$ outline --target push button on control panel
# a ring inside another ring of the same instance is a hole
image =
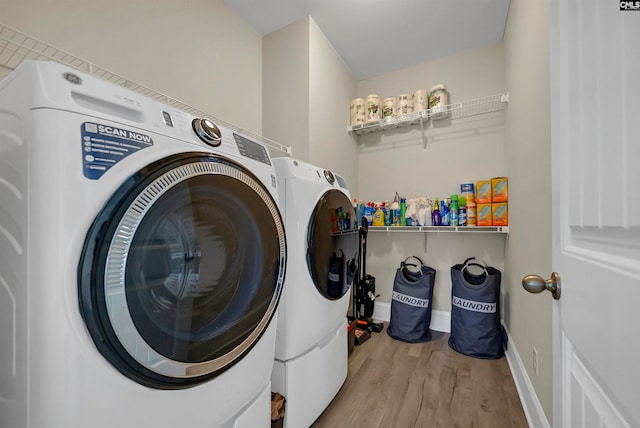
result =
[[[172,119],[169,113],[165,111],[162,111],[163,120],[166,125],[170,127],[174,127]]]

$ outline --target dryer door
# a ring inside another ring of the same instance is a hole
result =
[[[358,231],[350,224],[345,227],[345,221],[341,224],[340,219],[348,215],[351,224],[355,216],[351,201],[342,191],[330,189],[320,197],[311,215],[308,230],[307,260],[309,271],[317,289],[323,297],[332,300],[338,300],[348,292],[357,272],[358,247]]]
[[[207,154],[181,154],[150,165],[128,180],[107,203],[92,225],[86,240],[79,266],[79,304],[83,318],[98,349],[119,371],[140,384],[161,389],[185,388],[202,382],[220,373],[242,358],[262,335],[275,312],[282,288],[286,258],[285,237],[279,210],[269,193],[255,176],[234,162]]]

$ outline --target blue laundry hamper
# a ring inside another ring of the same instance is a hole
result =
[[[432,308],[432,299],[436,273],[434,269],[424,265],[419,258],[412,256],[403,261],[396,272],[393,289],[390,321],[387,330],[388,335],[397,340],[412,343],[427,342],[431,337],[429,330]]]
[[[477,358],[496,359],[503,356],[506,343],[506,336],[500,321],[500,296],[501,274],[499,270],[489,266],[482,260],[475,258],[471,258],[460,264],[451,267],[452,290],[451,331],[448,343],[451,348],[463,354]]]

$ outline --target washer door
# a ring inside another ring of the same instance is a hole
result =
[[[276,204],[258,179],[240,165],[216,156],[192,153],[178,155],[150,165],[132,177],[118,190],[95,220],[87,236],[79,266],[79,303],[82,316],[99,351],[123,374],[143,385],[163,389],[185,388],[202,382],[220,373],[241,359],[257,341],[267,327],[277,307],[284,278],[286,251],[282,220]]]
[[[338,300],[348,292],[357,272],[358,247],[358,231],[350,223],[347,227],[341,226],[340,217],[344,218],[347,214],[352,223],[355,218],[355,212],[349,199],[342,191],[331,189],[321,196],[311,215],[308,230],[307,262],[310,274],[317,289],[323,297],[332,300]]]

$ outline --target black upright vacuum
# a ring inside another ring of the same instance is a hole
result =
[[[357,322],[356,327],[367,332],[380,332],[382,329],[382,323],[374,323],[371,318],[373,316],[375,299],[380,296],[375,294],[375,277],[366,273],[366,257],[367,245],[368,223],[367,219],[363,217],[361,221],[361,226],[359,229],[359,242],[360,248],[358,261],[359,267],[358,281],[354,288],[353,301],[353,315]]]

